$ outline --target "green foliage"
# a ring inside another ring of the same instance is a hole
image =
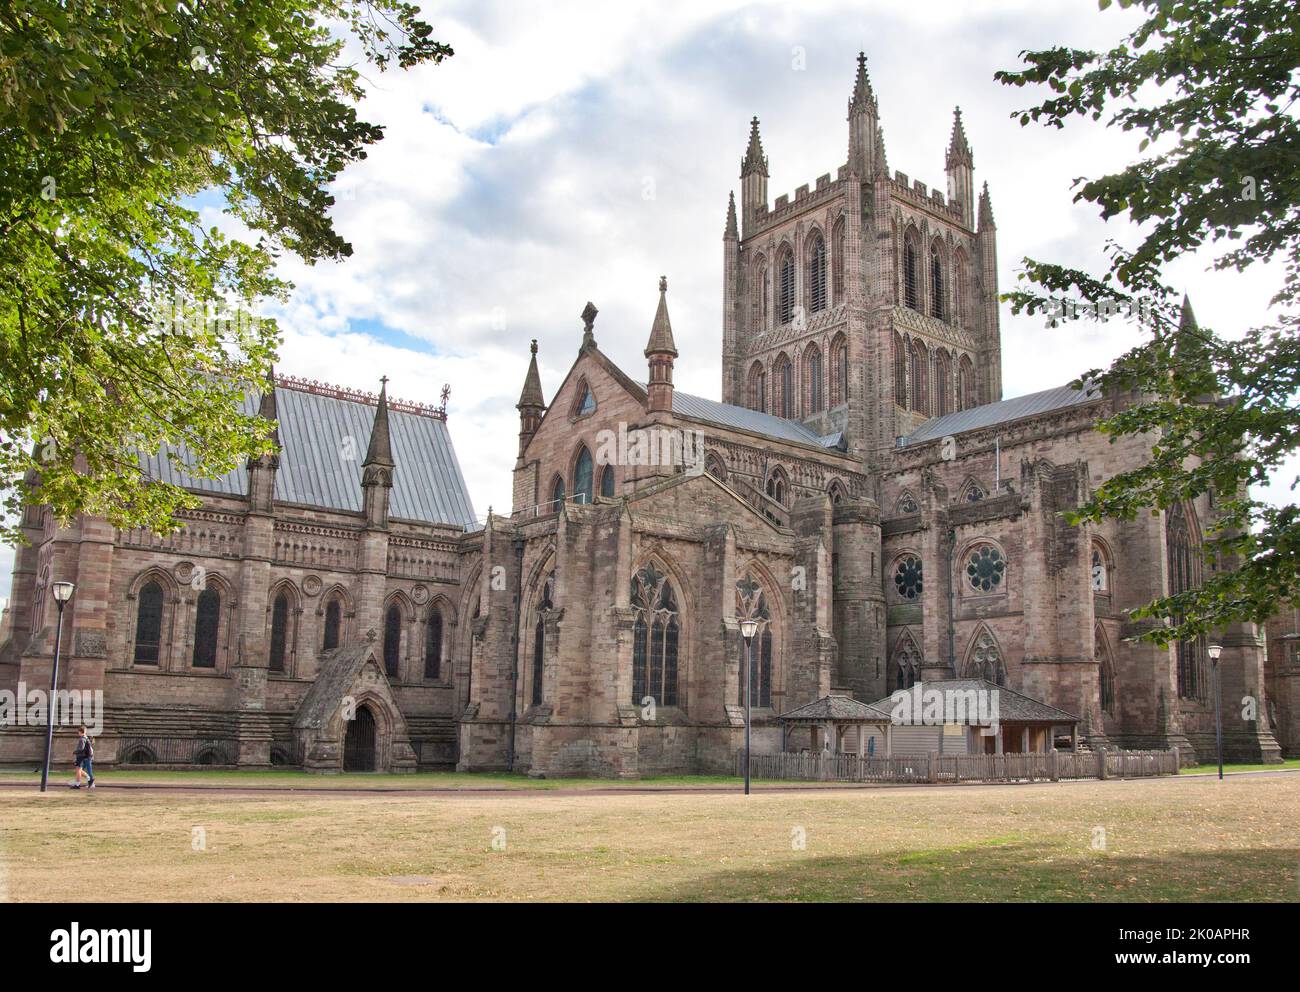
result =
[[[382,128],[359,119],[354,105],[363,95],[361,67],[407,67],[448,56],[414,6],[394,0],[217,0],[200,4],[157,0],[26,0],[18,6],[0,0],[0,483],[7,491],[2,536],[13,540],[23,503],[47,503],[61,522],[81,512],[105,516],[117,526],[144,526],[163,533],[176,529],[175,511],[195,503],[185,491],[142,477],[135,450],[179,449],[193,474],[214,478],[269,450],[271,425],[237,411],[243,392],[266,381],[280,336],[273,322],[250,317],[258,300],[285,297],[290,287],[275,275],[276,259],[287,250],[310,262],[345,258],[351,250],[329,220],[329,183],[382,136]],[[239,237],[203,224],[194,198],[219,189]]]
[[[1206,532],[1207,577],[1201,589],[1152,602],[1134,615],[1164,622],[1145,636],[1158,641],[1192,637],[1237,620],[1263,621],[1286,598],[1300,593],[1300,513],[1295,505],[1272,507],[1250,497],[1247,486],[1264,484],[1300,442],[1300,347],[1296,334],[1300,297],[1300,122],[1295,111],[1300,92],[1300,7],[1286,0],[1233,1],[1120,2],[1121,7],[1141,7],[1147,19],[1105,54],[1061,47],[1021,54],[1027,68],[995,74],[1008,86],[1045,85],[1054,95],[1018,113],[1021,123],[1061,127],[1078,115],[1142,135],[1139,160],[1115,174],[1076,183],[1076,200],[1096,204],[1105,218],[1124,216],[1141,226],[1142,240],[1133,249],[1107,243],[1108,269],[1100,275],[1025,258],[1022,289],[1006,295],[1016,313],[1060,315],[1060,300],[1130,304],[1145,315],[1142,341],[1111,366],[1082,376],[1127,400],[1101,427],[1113,438],[1142,435],[1154,443],[1151,463],[1108,480],[1074,519],[1091,521],[1153,512],[1209,492],[1216,512]],[[1273,323],[1226,342],[1187,318],[1163,276],[1169,262],[1203,247],[1213,255],[1213,267],[1240,271],[1261,260],[1281,263],[1283,280],[1270,302]]]

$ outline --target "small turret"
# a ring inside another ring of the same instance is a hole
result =
[[[381,380],[381,390],[366,456],[362,468],[363,506],[368,527],[386,528],[395,464],[391,451],[388,405],[386,395],[386,384],[388,380],[385,375]]]
[[[759,208],[767,205],[768,160],[763,151],[759,130],[759,120],[755,116],[751,122],[751,129],[748,147],[742,160],[740,176],[742,193],[741,204],[741,215],[742,228],[747,236],[752,227]]]
[[[877,101],[867,73],[865,53],[859,52],[854,87],[848,106],[849,137],[848,170],[864,181],[870,181],[876,176],[881,155],[877,145],[879,134],[879,118]]]
[[[960,108],[956,107],[954,114],[954,118],[950,141],[946,156],[946,166],[949,200],[960,202],[963,220],[967,228],[973,228],[975,215],[973,172],[973,154],[964,130]]]
[[[280,441],[275,384],[275,374],[272,366],[259,402],[258,418],[275,423],[271,438],[275,449],[271,453],[248,459],[247,466],[249,477],[249,503],[252,510],[267,513],[271,512],[276,474],[280,463]]]
[[[517,407],[520,413],[520,434],[519,453],[521,457],[538,428],[546,409],[540,381],[537,361],[538,343],[534,338],[531,343],[531,359]]]
[[[659,283],[660,297],[649,340],[644,353],[649,363],[648,408],[650,412],[672,412],[674,361],[678,354],[673,337],[667,308],[666,297],[667,282],[665,277],[661,277]]]

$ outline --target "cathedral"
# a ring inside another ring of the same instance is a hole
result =
[[[977,188],[972,149],[957,111],[945,159],[946,190],[889,170],[876,98],[860,56],[847,108],[847,162],[769,202],[767,157],[755,118],[722,229],[723,312],[721,401],[677,392],[667,279],[660,278],[641,370],[621,370],[599,348],[596,306],[587,304],[572,366],[548,393],[538,373],[535,341],[518,404],[520,428],[510,512],[475,517],[442,409],[281,376],[247,397],[248,410],[276,422],[278,451],[216,481],[189,477],[167,456],[141,455],[146,471],[194,491],[203,501],[174,536],[119,530],[88,516],[60,529],[44,507],[29,506],[15,563],[9,637],[0,648],[0,688],[49,686],[55,629],[51,582],[75,581],[61,652],[61,687],[103,691],[98,763],[385,770],[450,768],[619,777],[728,771],[743,740],[747,688],[757,750],[800,750],[816,742],[789,732],[780,717],[830,696],[870,703],[918,683],[980,678],[1074,717],[1085,747],[1179,748],[1188,763],[1214,755],[1213,672],[1204,641],[1160,647],[1131,639],[1142,630],[1127,611],[1199,581],[1200,541],[1216,510],[1207,497],[1133,520],[1072,526],[1064,516],[1103,481],[1145,458],[1140,438],[1109,443],[1095,423],[1135,397],[1064,386],[1010,399],[1002,397],[996,225],[989,187]],[[1299,614],[1269,634],[1242,623],[1220,632],[1225,751],[1233,761],[1300,754]],[[40,728],[0,728],[0,763],[39,759],[45,736]],[[742,622],[758,625],[747,653]]]

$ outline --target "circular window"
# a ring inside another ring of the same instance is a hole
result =
[[[975,550],[970,556],[966,570],[969,581],[973,589],[983,592],[990,592],[1001,584],[1005,573],[1005,562],[1000,551],[991,546],[985,545]]]
[[[922,562],[917,556],[907,556],[900,560],[895,570],[894,581],[899,595],[903,598],[909,600],[914,600],[922,593],[923,584]]]

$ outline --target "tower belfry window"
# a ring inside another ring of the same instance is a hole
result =
[[[810,256],[809,275],[810,279],[809,296],[809,308],[811,313],[816,313],[826,309],[828,302],[827,263],[825,241],[818,235],[814,242]]]

